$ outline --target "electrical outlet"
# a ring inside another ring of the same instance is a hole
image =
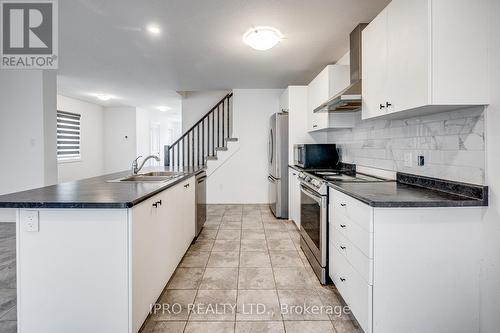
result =
[[[425,159],[423,155],[418,155],[417,160],[418,167],[419,166],[424,166],[425,164]]]
[[[39,212],[37,211],[25,211],[23,215],[24,229],[25,231],[30,232],[38,232],[39,230]]]
[[[411,152],[408,152],[404,153],[404,166],[407,167],[411,167],[412,165],[412,154]]]

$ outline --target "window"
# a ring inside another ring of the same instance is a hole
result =
[[[64,161],[79,160],[81,157],[81,152],[80,148],[81,142],[81,115],[63,111],[57,111],[57,153],[58,161]]]

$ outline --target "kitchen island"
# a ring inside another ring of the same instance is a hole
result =
[[[17,256],[18,332],[137,332],[149,313],[150,305],[156,301],[195,236],[195,176],[202,168],[175,169],[159,167],[145,170],[149,172],[176,172],[176,177],[160,182],[153,181],[137,182],[120,180],[129,174],[124,172],[51,186],[18,193],[0,196],[0,208],[16,208],[17,231]]]

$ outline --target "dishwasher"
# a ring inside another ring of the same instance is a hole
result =
[[[207,212],[207,203],[206,196],[207,198],[206,189],[206,184],[207,176],[205,171],[202,171],[196,174],[196,190],[195,188],[196,196],[196,237],[198,236],[202,229],[206,220]]]

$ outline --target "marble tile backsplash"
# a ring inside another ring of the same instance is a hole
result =
[[[359,120],[355,128],[332,130],[327,134],[328,142],[339,145],[341,157],[343,162],[439,178],[478,184],[485,184],[485,158],[484,107],[479,107],[434,114],[399,120],[371,120],[363,121]],[[412,167],[404,166],[404,153],[412,153]],[[423,155],[425,159],[425,166],[417,166],[417,155]]]

